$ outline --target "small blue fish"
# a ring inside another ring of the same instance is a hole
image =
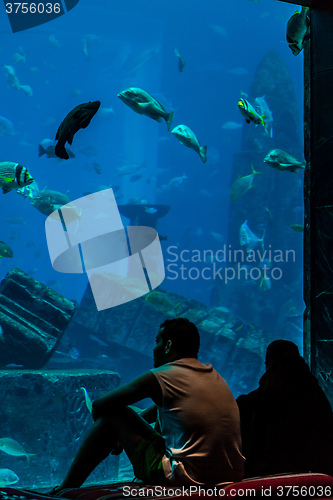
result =
[[[158,210],[156,208],[152,207],[145,207],[145,212],[151,214],[153,214],[157,212]]]

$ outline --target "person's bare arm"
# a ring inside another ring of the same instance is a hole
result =
[[[155,376],[150,372],[147,373],[136,378],[132,381],[107,393],[93,402],[92,416],[95,421],[97,419],[101,416],[105,416],[109,413],[111,413],[115,410],[131,405],[145,398],[151,398],[156,403],[161,400],[162,396],[160,386]]]

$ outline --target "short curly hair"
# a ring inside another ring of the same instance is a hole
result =
[[[160,325],[160,329],[162,329],[162,338],[164,342],[171,340],[175,349],[180,357],[192,357],[197,358],[200,345],[200,335],[196,325],[186,318],[178,317],[180,318],[169,319],[165,321]]]

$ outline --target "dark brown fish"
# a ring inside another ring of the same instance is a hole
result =
[[[88,126],[92,118],[96,113],[101,105],[100,101],[89,102],[88,103],[84,103],[77,106],[69,112],[60,125],[55,138],[58,142],[55,148],[55,153],[59,158],[68,159],[69,156],[65,148],[65,142],[72,144],[73,138],[76,132],[80,129]]]

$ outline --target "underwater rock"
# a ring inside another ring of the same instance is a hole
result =
[[[0,452],[0,463],[12,470],[20,477],[19,487],[29,488],[46,486],[50,487],[60,483],[63,479],[82,439],[90,427],[93,421],[86,405],[84,393],[81,388],[84,387],[92,400],[119,385],[120,379],[119,375],[111,371],[83,370],[73,370],[67,373],[60,370],[39,371],[35,370],[0,370],[0,381],[1,405],[0,409],[1,437],[11,438],[18,442],[30,456],[28,461],[25,456],[14,456]],[[94,471],[88,481],[99,482],[117,480],[118,457],[111,456]]]
[[[42,368],[50,357],[55,347],[61,338],[71,319],[76,309],[76,305],[61,295],[17,268],[15,268],[8,272],[0,284],[0,319],[1,333],[0,366],[5,366],[11,364],[19,365],[28,368]]]
[[[66,333],[66,339],[74,344],[80,352],[83,359],[87,360],[89,355],[93,367],[103,359],[108,362],[111,369],[119,371],[123,382],[126,382],[139,374],[152,368],[152,353],[160,323],[178,316],[185,317],[196,324],[201,336],[200,359],[204,362],[211,362],[227,381],[234,394],[240,394],[255,386],[259,375],[263,370],[264,349],[262,336],[253,327],[252,331],[245,327],[233,332],[232,325],[239,319],[233,317],[229,311],[223,308],[210,308],[199,302],[173,293],[168,293],[160,289],[128,303],[109,309],[97,312],[94,298],[88,286],[79,307]]]

